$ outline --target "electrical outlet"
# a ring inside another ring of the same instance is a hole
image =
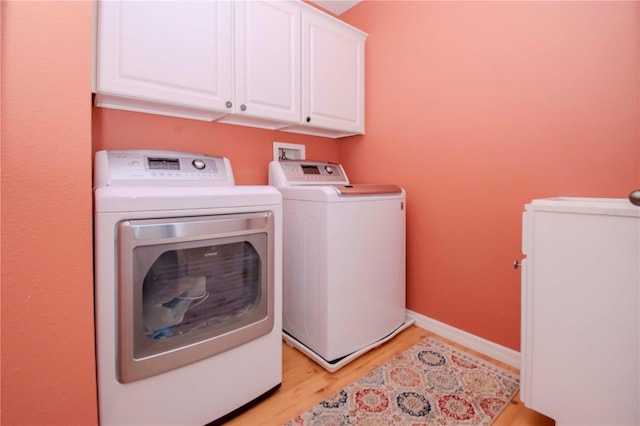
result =
[[[273,157],[274,161],[285,159],[292,159],[305,160],[305,145],[279,142],[273,142]]]

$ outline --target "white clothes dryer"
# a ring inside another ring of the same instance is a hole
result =
[[[405,298],[406,264],[406,191],[398,185],[350,184],[342,165],[320,161],[283,160],[271,162],[269,166],[269,184],[278,188],[283,196],[284,231],[283,280],[283,338],[290,345],[300,350],[332,373],[359,356],[390,339],[413,323],[413,319],[406,318]]]
[[[201,425],[218,420],[278,388],[282,380],[281,323],[282,276],[281,263],[282,239],[282,196],[276,189],[268,186],[235,186],[231,166],[227,158],[180,152],[160,151],[98,151],[95,157],[94,180],[95,214],[95,310],[99,419],[101,425]]]

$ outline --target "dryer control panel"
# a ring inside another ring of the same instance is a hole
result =
[[[234,186],[234,179],[230,164],[227,158],[202,154],[182,152],[153,150],[113,150],[115,151],[97,151],[94,173],[94,186],[129,185],[173,185],[201,185]]]
[[[304,185],[309,185],[320,184],[324,185],[331,184],[348,184],[349,182],[345,172],[340,164],[328,162],[308,160],[282,160],[278,161],[272,161],[269,166],[269,184],[275,186]]]

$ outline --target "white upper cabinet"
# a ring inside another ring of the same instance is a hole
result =
[[[216,2],[194,1],[99,1],[99,8],[96,73],[96,105],[98,106],[208,120],[214,120],[228,112],[227,103],[232,97],[232,3],[225,1]]]
[[[365,96],[364,67],[366,33],[359,30],[314,9],[308,7],[302,17],[302,125],[292,127],[286,130],[332,137],[339,137],[364,133],[364,106]]]
[[[234,31],[235,35],[235,90],[233,114],[222,118],[221,122],[277,129],[289,124],[299,122],[301,116],[300,103],[300,67],[301,9],[298,2],[237,1],[235,5]]]
[[[340,137],[364,133],[364,50],[366,34],[297,0],[141,1],[99,1],[96,56],[96,102],[97,106],[243,125],[330,137]]]

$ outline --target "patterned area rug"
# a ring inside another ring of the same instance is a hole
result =
[[[286,423],[286,426],[381,425],[490,425],[503,410],[519,389],[519,379],[517,375],[455,348],[434,338],[428,337],[401,354],[315,406]]]

